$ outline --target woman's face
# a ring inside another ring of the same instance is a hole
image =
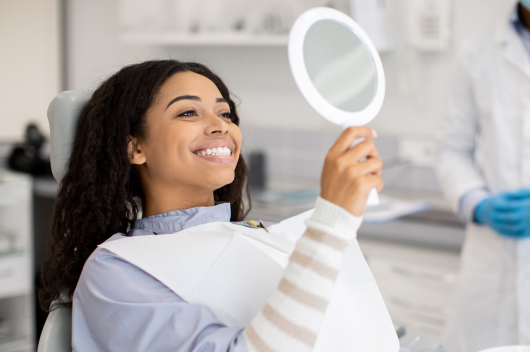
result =
[[[132,139],[130,146],[131,163],[137,164],[144,184],[150,188],[171,190],[184,188],[191,191],[203,190],[210,192],[232,182],[236,165],[239,157],[242,138],[241,131],[231,120],[230,107],[214,83],[204,76],[191,72],[182,72],[170,77],[162,87],[153,105],[149,110],[146,117],[147,127],[145,140]]]

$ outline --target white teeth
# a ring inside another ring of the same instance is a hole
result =
[[[203,156],[207,155],[211,155],[228,156],[232,154],[231,150],[227,147],[218,147],[216,148],[209,148],[197,152],[197,155]]]

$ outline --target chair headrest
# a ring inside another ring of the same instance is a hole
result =
[[[52,172],[55,179],[60,182],[65,174],[75,136],[76,127],[80,112],[85,103],[90,99],[92,92],[81,90],[72,90],[63,92],[53,99],[48,108],[47,112],[50,128],[50,159]]]

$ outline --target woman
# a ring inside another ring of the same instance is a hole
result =
[[[152,276],[119,256],[96,245],[132,237],[171,234],[193,226],[218,221],[240,221],[245,215],[242,192],[247,182],[247,170],[240,152],[242,139],[236,107],[222,81],[203,65],[167,60],[151,61],[125,67],[102,83],[81,112],[68,169],[61,183],[54,215],[50,254],[43,266],[42,289],[39,293],[42,307],[47,309],[52,301],[60,298],[62,293],[73,299],[73,350],[79,351],[312,351],[335,284],[345,248],[356,235],[371,187],[382,188],[381,171],[382,164],[373,143],[367,140],[350,149],[355,138],[374,138],[376,133],[365,127],[346,129],[327,155],[321,178],[321,196],[317,200],[315,212],[307,223],[308,229],[298,242],[280,283],[269,298],[266,305],[248,326],[228,327],[220,321],[208,306],[189,303]]]

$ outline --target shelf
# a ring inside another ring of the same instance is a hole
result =
[[[0,260],[2,260],[4,258],[10,258],[13,256],[17,256],[24,255],[27,253],[27,249],[9,249],[11,250],[1,251],[0,252]]]
[[[7,206],[12,206],[16,204],[27,202],[31,197],[31,177],[28,175],[14,172],[0,168],[0,207]]]
[[[171,46],[287,46],[289,35],[265,35],[243,34],[228,33],[218,34],[189,34],[167,33],[123,33],[119,39],[125,44],[136,45]]]
[[[36,350],[34,344],[33,346],[32,338],[28,336],[18,336],[14,337],[6,336],[2,336],[0,339],[0,351],[4,352],[23,352],[21,351],[28,352]]]
[[[0,258],[0,299],[24,295],[32,293],[31,260],[28,254],[21,253],[17,255],[5,256]]]

